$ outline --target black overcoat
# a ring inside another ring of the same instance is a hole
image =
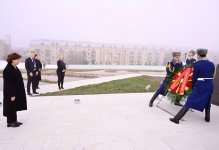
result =
[[[57,73],[63,73],[63,70],[66,70],[66,65],[63,61],[59,60],[57,62]]]
[[[7,117],[15,111],[18,111],[27,110],[27,103],[25,89],[23,81],[22,75],[19,69],[8,63],[3,72],[3,111],[3,115]],[[11,97],[12,97],[15,96],[15,101],[11,101]]]
[[[36,59],[36,63],[38,74],[37,76],[38,80],[42,80],[41,76],[42,64],[39,59]]]

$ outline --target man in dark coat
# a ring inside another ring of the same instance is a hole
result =
[[[35,58],[36,64],[38,72],[38,74],[36,78],[36,89],[39,89],[39,82],[42,80],[41,77],[42,64],[38,58],[37,59],[37,55],[36,53]]]
[[[168,62],[166,66],[166,76],[159,88],[155,93],[151,99],[149,103],[149,107],[153,107],[153,103],[158,96],[160,94],[164,96],[166,96],[168,91],[167,92],[166,87],[168,83],[168,81],[171,81],[175,74],[175,70],[179,70],[182,69],[183,65],[181,61],[180,63],[180,59],[181,53],[179,52],[173,52],[172,57],[173,55],[173,57],[172,61]],[[180,104],[175,104],[178,105]]]
[[[25,67],[27,71],[27,75],[28,79],[27,84],[27,91],[28,95],[32,95],[30,91],[30,86],[32,83],[32,88],[33,94],[40,94],[36,92],[37,80],[37,76],[39,72],[38,71],[37,64],[35,58],[35,53],[36,55],[35,51],[31,51],[31,56],[25,60]]]
[[[59,90],[64,89],[63,85],[64,81],[65,73],[66,69],[66,65],[64,61],[64,57],[62,56],[60,56],[59,60],[57,62],[57,68],[58,66],[57,70],[58,82],[58,86]]]
[[[21,72],[20,71],[17,67],[17,65],[19,62],[19,58],[21,58],[21,56],[16,53],[11,53],[13,54],[8,55],[7,62],[8,60],[8,63],[3,72],[3,78],[4,82],[3,89],[3,115],[8,118],[7,119],[8,127],[18,127],[23,124],[22,123],[17,121],[17,111],[27,110],[27,106],[25,89]]]
[[[206,57],[208,50],[206,49],[198,49],[197,52],[197,56],[198,60],[193,66],[193,86],[192,91],[187,100],[185,104],[182,108],[174,118],[170,118],[170,122],[171,121],[177,124],[178,124],[180,119],[183,117],[190,108],[203,112],[204,109],[205,111],[205,121],[208,122],[210,121],[210,112],[211,100],[211,96],[213,92],[213,80],[215,73],[215,65],[210,61],[206,58]]]

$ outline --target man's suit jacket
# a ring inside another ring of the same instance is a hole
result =
[[[29,59],[28,57],[25,61],[25,67],[27,71],[28,76],[30,73],[35,73],[37,71],[37,67],[36,60],[29,57]]]

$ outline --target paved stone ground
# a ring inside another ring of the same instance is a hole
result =
[[[204,113],[194,111],[187,114],[184,119],[186,121],[181,121],[179,126],[169,121],[170,115],[157,107],[149,108],[148,103],[153,93],[144,93],[140,94],[121,94],[99,95],[70,96],[42,97],[28,97],[28,111],[18,112],[18,119],[25,124],[18,128],[6,128],[6,118],[0,115],[0,150],[76,150],[101,150],[189,150],[196,149],[201,150],[216,150],[219,146],[219,110],[217,106],[212,106],[212,118],[210,123],[204,122]],[[160,107],[170,111],[175,114],[180,108],[171,104],[164,100],[159,105]],[[80,99],[82,103],[78,104],[73,103],[75,99]],[[41,88],[48,89],[46,85]],[[2,115],[2,107],[0,107],[0,112]],[[116,78],[122,78],[121,76]],[[109,78],[104,78],[109,80]],[[107,80],[102,80],[102,82]]]
[[[5,118],[0,117],[0,149],[3,150],[61,150],[72,150],[80,145],[86,150],[186,150],[196,149],[201,150],[217,150],[219,145],[218,139],[219,129],[219,109],[215,106],[212,107],[212,119],[210,123],[204,122],[204,114],[199,112],[189,112],[184,121],[181,121],[179,125],[174,124],[168,120],[171,116],[155,106],[151,109],[147,105],[152,93],[146,94],[123,94],[101,95],[74,96],[52,97],[32,97],[28,99],[28,111],[18,112],[18,119],[25,124],[18,128],[6,128]],[[160,106],[168,110],[171,110],[176,113],[180,108],[172,105],[168,102],[163,101]],[[75,104],[73,100],[77,98],[81,100],[81,104]],[[2,106],[0,109],[2,111]]]

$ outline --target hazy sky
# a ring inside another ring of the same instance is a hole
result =
[[[211,49],[219,49],[219,0],[0,0],[0,38],[7,34],[11,35],[12,41],[12,46],[28,46],[31,39],[47,39],[62,40],[85,41],[97,42],[116,43],[139,44],[166,45],[174,46],[197,47],[205,47]]]

